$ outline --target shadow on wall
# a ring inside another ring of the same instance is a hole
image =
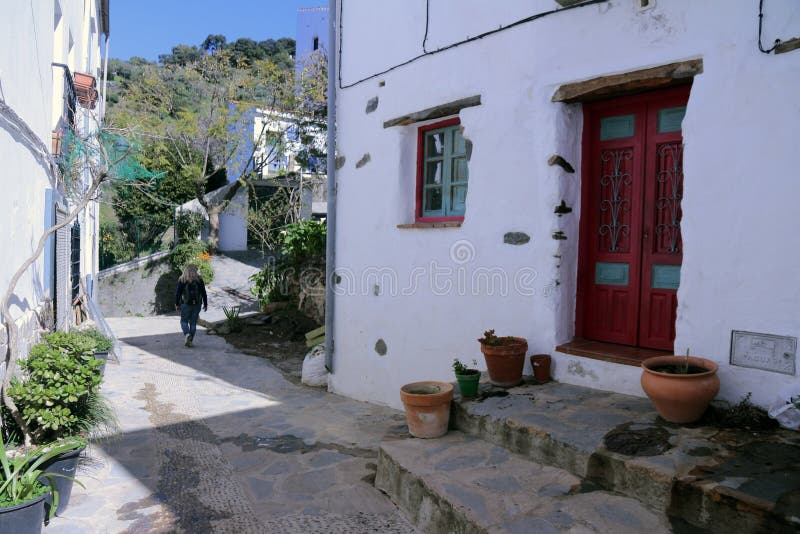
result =
[[[154,288],[155,296],[153,304],[153,310],[152,314],[157,315],[169,313],[175,311],[175,294],[181,272],[171,269],[159,276]]]

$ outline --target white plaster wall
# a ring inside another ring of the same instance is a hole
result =
[[[483,361],[476,339],[487,328],[529,339],[530,353],[553,353],[557,380],[640,395],[638,369],[554,353],[554,347],[574,334],[580,182],[581,105],[553,104],[549,98],[564,83],[702,57],[706,71],[695,79],[685,123],[684,255],[675,346],[720,362],[721,398],[736,400],[750,390],[756,403],[768,402],[776,389],[798,378],[728,366],[731,328],[800,337],[800,252],[795,241],[800,225],[792,205],[800,195],[795,158],[800,101],[800,51],[769,57],[757,51],[754,5],[720,0],[658,2],[655,8],[640,13],[632,0],[615,0],[556,14],[412,63],[337,93],[337,153],[347,159],[338,173],[337,270],[344,280],[337,286],[333,391],[361,399],[400,407],[399,386],[418,379],[452,379],[452,358]],[[397,229],[397,224],[413,222],[417,125],[383,129],[384,120],[480,93],[483,104],[460,112],[464,135],[474,143],[465,221],[459,229]],[[342,84],[346,85],[420,54],[424,29],[424,3],[344,0]],[[552,1],[460,2],[432,1],[428,50],[499,26],[517,18],[557,7]],[[765,41],[800,36],[800,4],[774,1],[766,6]],[[507,294],[458,289],[459,272],[469,281],[478,269],[499,267],[512,284]],[[431,262],[452,270],[450,291],[434,291],[430,279]],[[578,171],[570,175],[545,163],[555,152],[565,157]],[[503,245],[504,232],[521,231],[531,235],[530,243],[519,246]],[[558,219],[552,211],[562,198],[575,211]],[[460,264],[450,250],[467,250],[469,261]],[[366,102],[377,95],[379,109],[366,115]],[[568,235],[567,241],[552,240],[551,233],[559,228]],[[389,347],[385,356],[374,351],[379,338]],[[514,275],[534,276],[514,289]],[[362,169],[354,166],[367,153],[371,159]]]
[[[0,98],[20,116],[46,145],[50,145],[51,119],[52,68],[50,64],[53,45],[53,7],[51,2],[12,2],[4,7],[0,23],[0,34],[5,36],[6,46],[0,47]],[[15,134],[0,120],[0,187],[4,193],[0,197],[0,215],[3,229],[0,233],[0,247],[5,259],[0,264],[0,290],[5,291],[13,274],[24,260],[33,252],[38,236],[45,230],[45,190],[52,186],[43,167]],[[42,256],[22,278],[17,286],[11,312],[15,318],[20,318],[27,312],[37,308],[44,297],[44,264]]]
[[[93,13],[96,18],[97,6],[95,0],[59,0],[62,17],[59,29],[54,27],[55,5],[53,1],[11,2],[3,6],[3,15],[0,19],[0,31],[8,44],[0,49],[0,99],[20,116],[49,149],[51,142],[51,131],[58,121],[63,103],[62,96],[63,71],[50,63],[71,61],[71,70],[87,70],[88,49],[93,49],[93,66],[99,61],[99,49],[96,32],[92,34],[88,25]],[[0,185],[4,193],[0,196],[0,250],[4,251],[5,259],[0,266],[0,289],[5,291],[14,272],[34,250],[40,236],[53,221],[46,219],[46,191],[55,187],[44,168],[18,136],[0,120]],[[43,253],[17,284],[12,305],[12,316],[25,323],[32,311],[39,308],[43,299],[52,297],[46,277],[48,268]],[[92,239],[94,219],[88,214],[84,214],[88,239],[84,238],[84,274],[91,272],[92,263],[96,262],[96,240]],[[68,51],[68,37],[71,30],[73,38],[73,51]]]
[[[229,205],[220,216],[220,251],[232,251],[247,250],[247,189],[241,188],[236,194]]]

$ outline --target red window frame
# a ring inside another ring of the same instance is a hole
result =
[[[424,189],[423,185],[424,175],[424,141],[425,133],[429,131],[445,127],[460,125],[460,118],[456,117],[418,127],[417,152],[417,166],[416,191],[415,222],[462,222],[465,216],[453,216],[423,217],[423,193]]]

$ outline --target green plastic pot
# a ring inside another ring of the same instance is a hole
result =
[[[481,376],[480,372],[476,370],[473,370],[474,372],[466,374],[456,374],[456,378],[458,383],[460,392],[463,397],[473,397],[477,396],[478,392],[479,383]]]

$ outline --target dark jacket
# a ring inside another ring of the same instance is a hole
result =
[[[176,308],[182,304],[182,298],[184,290],[187,285],[179,280],[178,285],[176,289],[175,302]],[[207,296],[205,286],[201,278],[197,283],[199,283],[200,289],[200,294],[202,299],[203,307],[207,309]]]

